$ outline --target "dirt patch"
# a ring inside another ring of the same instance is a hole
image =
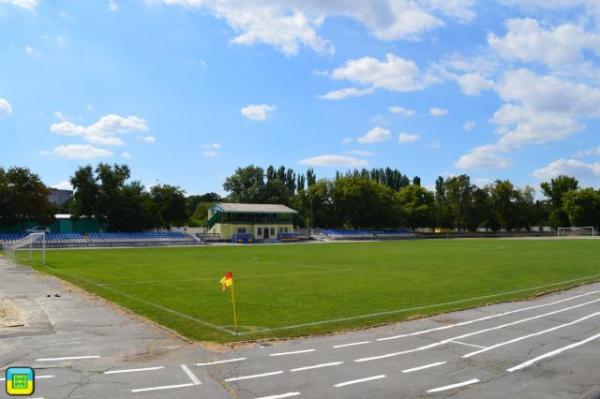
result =
[[[24,325],[21,316],[20,312],[17,306],[11,301],[7,299],[0,299],[0,328],[19,327]]]

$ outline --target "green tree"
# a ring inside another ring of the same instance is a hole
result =
[[[600,226],[600,193],[591,188],[575,190],[567,191],[562,198],[563,208],[572,226],[592,226],[596,227]]]
[[[344,177],[335,181],[332,192],[332,196],[337,215],[341,218],[338,222],[345,226],[355,228],[377,228],[393,226],[392,199],[393,191],[384,185],[367,178],[359,176],[360,177]]]
[[[237,168],[234,174],[227,178],[223,186],[225,191],[229,193],[229,200],[234,202],[251,203],[259,203],[264,201],[265,187],[265,178],[264,171],[262,168],[251,165],[244,168]]]
[[[181,226],[186,223],[187,217],[185,192],[178,187],[165,184],[151,187],[150,192],[154,205],[154,209],[158,220],[158,224],[156,227],[170,228],[172,225]]]
[[[579,189],[579,183],[577,179],[565,175],[561,175],[548,182],[544,182],[540,185],[543,193],[550,203],[550,209],[549,222],[552,227],[569,226],[569,219],[562,206],[563,202],[563,197],[567,192]]]
[[[76,218],[85,217],[90,218],[96,215],[99,198],[99,187],[92,166],[88,165],[88,166],[78,168],[70,179],[71,184],[74,189],[74,197],[70,207],[72,215]]]
[[[2,224],[19,224],[21,229],[25,230],[25,222],[29,220],[35,220],[43,224],[47,224],[53,219],[54,209],[48,200],[49,191],[37,174],[32,173],[29,169],[20,167],[11,167],[6,171],[0,167],[0,203],[7,207],[0,212],[0,217],[2,217]]]
[[[471,184],[469,176],[465,175],[456,176],[448,178],[444,183],[444,190],[447,206],[449,207],[453,217],[453,224],[455,228],[463,229],[466,227],[471,210],[472,195],[474,188]]]
[[[423,187],[416,185],[412,185],[401,188],[394,196],[393,199],[400,213],[411,228],[426,227],[433,227],[435,220],[435,201],[434,194]]]

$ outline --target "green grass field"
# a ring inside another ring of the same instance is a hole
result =
[[[600,280],[600,240],[499,240],[485,239],[300,245],[180,248],[63,250],[47,251],[47,268],[34,264],[39,270],[60,277],[193,339],[223,342],[263,338],[287,337],[329,332],[378,324],[485,304],[529,297],[540,293]],[[232,316],[229,292],[222,292],[218,280],[228,271],[233,271],[241,327],[239,336],[232,335]],[[27,264],[24,252],[18,259]]]

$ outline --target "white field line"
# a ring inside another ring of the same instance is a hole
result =
[[[439,366],[444,365],[448,362],[445,361],[441,361],[443,362],[437,362],[417,367],[402,370],[402,373],[409,373],[431,368]]]
[[[576,348],[596,339],[600,338],[600,334],[595,335],[581,341],[574,343],[544,354],[535,358],[529,360],[508,369],[507,370],[508,372],[512,372],[526,368],[544,359],[552,357],[560,354],[565,351]]]
[[[146,388],[134,389],[131,390],[132,393],[136,393],[161,390],[173,389],[189,387],[193,387],[195,385],[192,383],[188,383],[184,384],[175,385],[159,386]]]
[[[326,363],[309,366],[291,369],[290,368],[290,372],[295,372],[309,370],[327,367],[331,367],[340,365],[344,363],[343,361],[339,361],[337,362]]]
[[[456,327],[464,326],[505,316],[530,310],[551,306],[574,300],[583,297],[600,293],[600,289],[586,293],[543,304],[535,305],[504,312],[462,322],[418,331],[410,333],[403,334],[387,337],[377,339],[377,341],[383,341],[392,340],[405,337],[414,336],[440,331]]]
[[[246,376],[234,377],[223,380],[226,382],[231,382],[250,379],[260,378],[272,376],[277,375],[284,373],[285,372],[280,370],[280,371],[271,372]]]
[[[105,375],[114,374],[128,373],[139,372],[152,371],[157,370],[164,369],[164,366],[158,366],[154,367],[142,368],[132,369],[128,369],[112,370],[104,372]]]
[[[124,297],[137,301],[144,304],[194,322],[219,331],[227,333],[231,335],[235,335],[235,331],[230,330],[205,321],[189,315],[166,307],[140,298],[110,287],[85,278],[68,273],[53,271],[53,273],[66,275],[72,278],[81,280],[102,289],[110,291]]]
[[[37,375],[36,373],[35,378],[35,380],[44,379],[48,379],[55,378],[55,375]],[[5,378],[0,378],[0,382],[6,381],[5,380]]]
[[[343,387],[349,385],[350,385],[377,380],[386,378],[386,375],[379,375],[371,377],[370,377],[354,380],[344,382],[334,385],[335,388]]]
[[[344,344],[336,345],[333,346],[334,349],[338,349],[343,348],[355,346],[369,344],[373,342],[371,341],[359,341],[361,342],[356,342]]]
[[[387,311],[378,312],[355,316],[304,323],[279,327],[270,328],[263,330],[266,332],[292,329],[311,326],[363,319],[411,311],[415,310],[419,310],[464,303],[484,299],[494,298],[508,295],[536,290],[589,279],[600,277],[600,274],[595,274],[578,278],[522,289],[508,291],[487,295],[468,298],[442,303],[416,306]],[[599,290],[581,295],[581,296],[590,295],[600,292]],[[252,334],[252,332],[243,332],[238,335],[243,335]],[[549,305],[539,305],[542,306],[551,306]],[[565,300],[572,300],[568,298]],[[449,325],[447,328],[451,328]]]
[[[274,357],[291,355],[307,353],[313,352],[316,350],[314,349],[308,349],[304,350],[300,350],[296,351],[284,352],[269,354],[269,357]]]
[[[300,394],[300,392],[289,392],[284,394],[265,396],[266,397],[254,398],[257,399],[282,399],[297,396],[301,395]]]
[[[478,354],[492,350],[500,347],[518,342],[529,338],[534,337],[548,333],[569,326],[571,326],[589,319],[600,315],[600,312],[596,312],[573,321],[540,331],[526,335],[522,336],[483,348],[480,350],[469,353],[462,356],[462,358],[469,358]]]
[[[444,391],[457,388],[463,387],[469,385],[475,384],[480,382],[480,380],[478,379],[473,379],[459,383],[440,387],[428,390],[427,389],[427,393],[435,393]]]
[[[191,371],[187,365],[183,364],[180,365],[181,368],[184,372],[190,379],[194,385],[201,385],[201,383],[200,381],[195,374]]]
[[[76,356],[66,357],[48,358],[44,358],[36,359],[36,362],[45,362],[60,361],[75,360],[96,359],[100,358],[100,356],[98,355],[94,355],[90,356]]]
[[[464,342],[455,340],[453,340],[448,343],[460,344],[458,345],[460,345],[477,348],[482,349],[487,348],[484,346],[478,345]]]
[[[595,303],[600,302],[600,299],[597,299],[576,305],[550,312],[507,323],[497,326],[468,333],[416,348],[377,356],[356,359],[355,362],[364,362],[383,359],[397,356],[421,351],[437,347],[453,341],[493,331],[531,321],[577,308]]]
[[[209,366],[223,364],[235,362],[239,362],[247,360],[248,359],[244,357],[242,358],[228,359],[210,362],[204,363],[196,363],[195,366],[199,366],[200,367],[205,366]]]

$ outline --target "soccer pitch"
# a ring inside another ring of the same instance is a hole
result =
[[[279,338],[337,331],[428,315],[485,304],[529,297],[541,293],[600,280],[600,242],[593,240],[437,240],[351,243],[196,247],[184,248],[99,249],[83,250],[53,250],[47,252],[47,267],[33,264],[39,270],[60,277],[193,339],[224,342],[264,338]],[[240,335],[233,335],[230,292],[222,292],[219,280],[228,271],[233,272],[239,317]],[[19,259],[26,265],[26,254],[21,252]]]

